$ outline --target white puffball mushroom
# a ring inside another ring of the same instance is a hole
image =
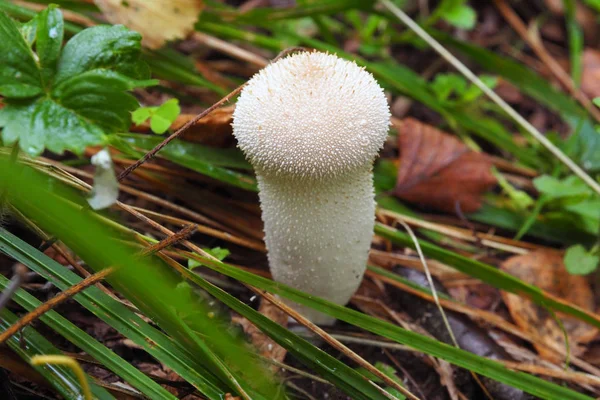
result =
[[[270,269],[275,280],[341,305],[346,304],[359,286],[365,269],[373,233],[375,208],[372,168],[374,160],[385,141],[390,123],[389,107],[383,91],[371,74],[355,64],[333,55],[317,52],[304,52],[289,56],[269,65],[251,78],[239,97],[233,117],[233,133],[240,147],[256,171]],[[316,323],[325,324],[334,322],[332,318],[311,309],[296,305],[296,309]]]

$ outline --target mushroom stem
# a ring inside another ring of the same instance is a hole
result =
[[[346,304],[360,284],[365,270],[373,232],[375,206],[371,164],[327,181],[309,181],[278,177],[258,175],[259,193],[266,236],[269,264],[274,279],[300,290],[329,300],[337,304]],[[295,308],[316,324],[332,324],[335,319],[310,308],[295,304]]]

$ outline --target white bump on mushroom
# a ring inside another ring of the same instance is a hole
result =
[[[254,76],[240,94],[233,117],[233,132],[240,147],[256,170],[270,268],[274,279],[339,304],[345,304],[359,285],[364,272],[373,231],[375,203],[372,176],[372,164],[386,138],[390,122],[389,108],[382,89],[370,73],[353,63],[325,53],[306,52],[290,56],[269,65]],[[317,323],[331,323],[332,319],[321,314],[298,306],[300,311]]]

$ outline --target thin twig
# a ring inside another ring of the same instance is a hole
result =
[[[466,77],[520,125],[524,129],[528,132],[544,146],[549,151],[596,192],[600,195],[600,184],[591,177],[580,167],[524,118],[483,82],[459,60],[447,50],[404,12],[389,0],[379,0],[390,12],[411,29],[422,39],[424,40],[453,66]]]

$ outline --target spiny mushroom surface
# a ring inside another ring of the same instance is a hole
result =
[[[371,74],[355,64],[332,55],[318,52],[305,52],[286,57],[264,68],[251,79],[240,95],[233,117],[233,131],[239,146],[253,166],[257,175],[269,264],[274,279],[306,292],[325,298],[338,304],[346,304],[360,283],[365,269],[373,231],[375,203],[372,173],[373,162],[386,138],[390,122],[389,107],[383,91]],[[315,311],[296,305],[297,309],[316,323],[332,323],[333,319]]]

